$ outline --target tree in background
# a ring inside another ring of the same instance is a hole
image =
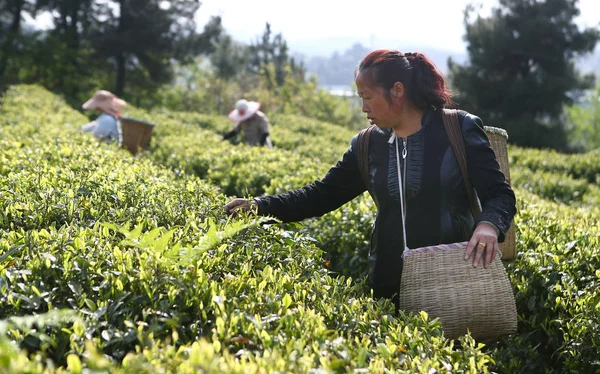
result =
[[[229,35],[223,34],[215,46],[215,50],[210,57],[210,61],[215,70],[216,77],[221,79],[228,80],[234,79],[244,72],[244,71],[248,57],[248,48],[242,44],[238,43]]]
[[[282,114],[297,114],[353,128],[359,128],[364,122],[360,107],[351,100],[330,95],[318,87],[315,79],[305,79],[304,67],[288,56],[287,44],[281,34],[274,36],[268,23],[265,31],[255,43],[248,46],[235,41],[225,33],[221,34],[213,52],[208,59],[200,58],[192,64],[176,66],[177,76],[175,87],[164,91],[160,101],[161,105],[178,111],[195,111],[226,115],[240,98],[259,101],[266,112]]]
[[[20,82],[41,84],[54,91],[63,94],[71,101],[83,98],[82,92],[87,92],[95,87],[96,72],[90,44],[87,38],[90,25],[94,23],[96,12],[107,5],[101,2],[97,3],[91,0],[32,0],[26,1],[10,0],[13,4],[20,3],[21,7],[14,7],[14,21],[20,19],[18,27],[13,27],[14,36],[11,41],[7,42],[0,58],[3,67],[0,72],[0,79],[13,83]],[[34,17],[44,12],[51,14],[54,26],[50,30],[42,31],[34,29],[31,25],[23,25],[22,19],[25,14]]]
[[[92,0],[38,0],[36,6],[38,10],[45,10],[54,14],[54,28],[47,33],[41,33],[30,54],[35,58],[32,62],[33,66],[38,65],[43,65],[43,69],[38,69],[39,75],[36,80],[51,89],[62,93],[73,100],[83,99],[89,90],[93,90],[94,77],[98,76],[98,64],[94,59],[92,47],[89,38],[90,30],[97,21],[96,16],[106,11],[107,5],[103,3],[97,3]],[[86,76],[92,79],[81,79]]]
[[[582,104],[577,104],[566,107],[567,124],[569,133],[569,139],[573,147],[579,150],[585,151],[595,149],[600,150],[600,83],[598,83],[595,88],[587,94]]]
[[[172,62],[185,63],[199,55],[211,53],[222,30],[220,17],[215,17],[205,26],[203,32],[197,32],[194,16],[200,5],[198,0],[0,0],[0,81],[36,83],[64,96],[73,105],[79,104],[98,88],[109,89],[137,104],[151,97],[162,84],[171,83],[173,77]],[[34,17],[43,11],[52,14],[53,27],[45,31],[22,27],[23,15],[28,14]],[[128,89],[131,93],[131,98],[126,94]]]
[[[305,70],[303,64],[295,62],[295,59],[289,56],[289,50],[286,42],[281,33],[272,36],[271,25],[267,23],[263,35],[254,43],[248,47],[248,59],[247,68],[248,70],[264,77],[270,88],[283,85],[289,73],[300,80],[304,80]],[[271,64],[274,69],[267,69]]]
[[[20,0],[0,0],[0,77],[2,77],[7,67],[9,53],[14,47],[14,41],[19,35],[21,27],[22,13],[31,12],[33,5],[30,1]]]
[[[580,14],[576,0],[500,0],[500,4],[488,18],[478,17],[471,22],[472,6],[466,9],[464,18],[470,63],[461,66],[449,60],[450,77],[453,88],[458,91],[455,100],[461,107],[480,115],[489,125],[506,128],[512,142],[524,146],[566,148],[565,129],[559,120],[564,105],[573,102],[573,96],[580,95],[582,91],[593,86],[593,75],[581,76],[574,67],[574,59],[592,51],[600,37],[599,30],[590,28],[580,31],[573,19]]]
[[[200,5],[199,0],[164,1],[160,0],[118,0],[110,17],[100,24],[93,38],[93,43],[99,57],[115,70],[114,92],[119,96],[124,96],[127,82],[132,86],[132,91],[150,91],[172,80],[173,76],[171,60],[184,61],[205,52],[209,52],[213,49],[212,39],[220,34],[222,30],[220,18],[215,18],[205,26],[204,34],[197,34],[194,16]]]

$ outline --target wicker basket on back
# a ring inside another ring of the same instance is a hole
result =
[[[509,161],[507,147],[508,134],[504,129],[486,126],[485,129],[487,135],[491,146],[495,153],[498,162],[507,182],[510,183]],[[516,239],[514,221],[506,233],[504,242],[499,245],[500,252],[502,253],[502,260],[509,261],[514,259],[516,255]]]
[[[130,151],[134,155],[138,154],[140,151],[149,149],[152,132],[155,124],[129,117],[121,117],[120,119],[122,136],[122,146]]]

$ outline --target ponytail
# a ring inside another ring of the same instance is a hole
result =
[[[439,109],[452,104],[451,95],[446,86],[444,78],[429,58],[420,52],[410,53],[404,53],[394,50],[375,50],[367,55],[361,62],[355,72],[355,76],[361,73],[368,73],[376,86],[383,88],[387,99],[391,100],[390,90],[396,82],[401,82],[405,87],[410,101],[416,106],[423,110],[433,107]]]

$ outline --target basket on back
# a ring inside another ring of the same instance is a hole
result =
[[[508,133],[503,129],[486,126],[485,129],[487,135],[491,146],[494,151],[501,170],[504,173],[506,181],[510,184],[509,160],[508,156],[507,147]],[[516,253],[516,239],[514,221],[506,233],[504,242],[499,245],[500,252],[502,253],[502,259],[506,261],[515,259]]]
[[[129,117],[121,117],[120,119],[122,136],[122,146],[130,151],[134,156],[141,151],[149,149],[152,132],[155,125],[154,124]]]
[[[404,262],[399,294],[399,309],[415,313],[425,311],[433,318],[439,318],[446,338],[454,339],[469,332],[477,341],[492,341],[517,331],[517,316],[516,305],[511,285],[502,262],[498,256],[485,270],[482,263],[475,269],[470,261],[464,260],[467,242],[463,242],[408,250],[403,254]]]
[[[448,109],[444,109],[442,113],[443,124],[448,137],[449,142],[456,158],[464,181],[466,193],[470,202],[471,209],[476,219],[481,213],[481,205],[476,192],[469,177],[468,167],[464,137],[457,110]],[[510,179],[507,148],[507,142],[508,136],[505,130],[493,127],[485,127],[485,132],[491,147],[495,154],[500,170],[504,174],[504,178],[510,186]],[[516,255],[516,241],[514,228],[514,224],[512,221],[510,227],[506,233],[504,242],[500,244],[500,251],[503,260],[509,261],[514,259]]]

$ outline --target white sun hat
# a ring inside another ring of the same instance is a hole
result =
[[[243,121],[249,118],[253,115],[258,111],[260,107],[260,103],[253,101],[248,101],[243,99],[238,101],[235,105],[235,109],[229,113],[229,118],[234,122],[238,123]]]

